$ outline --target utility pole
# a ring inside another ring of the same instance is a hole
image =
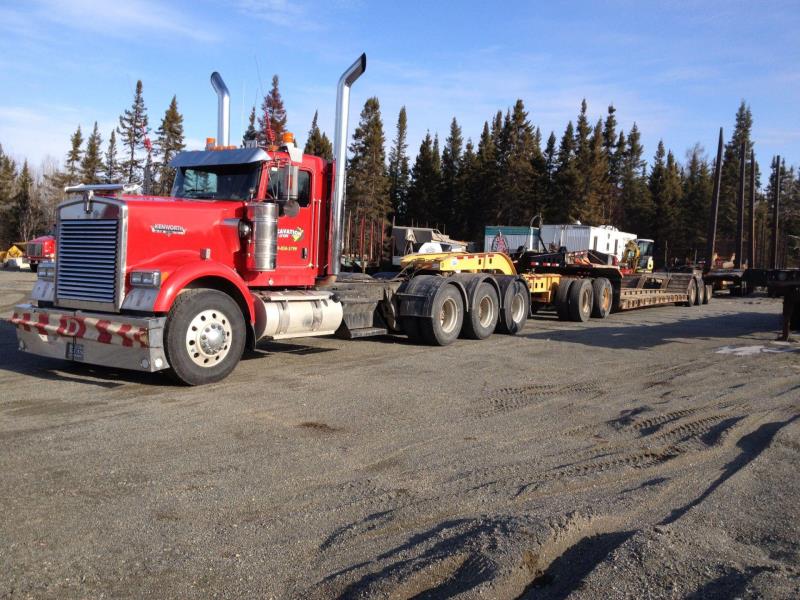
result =
[[[715,250],[715,245],[721,180],[721,168],[723,148],[723,129],[720,127],[717,157],[715,165],[713,194],[712,199],[711,212],[708,225],[706,256],[704,271],[707,272],[713,267],[713,257]]]

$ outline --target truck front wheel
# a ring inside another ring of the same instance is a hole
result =
[[[246,335],[244,319],[241,310],[235,301],[225,293],[210,289],[195,289],[182,292],[175,301],[168,316],[164,334],[166,355],[174,378],[187,385],[200,385],[219,381],[231,373],[238,363],[243,353]]]

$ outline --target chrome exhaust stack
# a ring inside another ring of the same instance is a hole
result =
[[[225,146],[230,146],[230,96],[229,91],[220,74],[216,71],[211,74],[211,83],[218,97],[218,114],[217,137],[217,144]]]
[[[334,279],[339,274],[343,241],[345,191],[346,179],[346,159],[350,94],[350,87],[366,71],[366,54],[362,54],[342,75],[338,83],[336,107],[336,120],[334,136],[334,187],[330,212],[328,254],[328,264],[327,271],[329,279]]]

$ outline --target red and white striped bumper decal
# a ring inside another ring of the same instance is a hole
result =
[[[54,335],[82,339],[121,346],[146,348],[149,344],[147,328],[123,322],[113,322],[109,320],[96,318],[45,312],[33,312],[15,311],[10,321],[15,326],[27,332],[35,331],[43,335]]]

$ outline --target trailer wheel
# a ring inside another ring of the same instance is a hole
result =
[[[713,297],[713,285],[708,284],[704,284],[704,289],[703,304],[708,304]]]
[[[240,307],[232,298],[223,292],[211,289],[193,289],[181,293],[175,301],[167,317],[164,335],[165,351],[171,370],[171,375],[180,382],[187,385],[201,385],[221,380],[231,373],[238,363],[244,350],[246,334],[244,320]]]
[[[569,290],[572,284],[575,280],[571,278],[567,278],[561,277],[555,297],[555,306],[559,320],[569,320],[569,307],[568,303],[569,299]]]
[[[432,304],[431,317],[420,319],[419,324],[422,335],[429,344],[443,346],[448,345],[457,339],[461,330],[464,319],[464,306],[461,294],[454,285],[448,284],[438,287]]]
[[[695,299],[694,305],[701,305],[703,302],[704,288],[698,280],[694,279],[692,285],[696,288]]]
[[[522,282],[518,280],[512,280],[505,283],[501,282],[502,305],[500,311],[500,317],[498,321],[496,330],[500,333],[504,334],[515,335],[520,332],[524,328],[527,318],[531,311],[535,312],[530,303],[530,292],[527,286]]]
[[[461,333],[465,338],[480,340],[487,338],[494,332],[499,316],[499,299],[497,293],[490,283],[484,281],[477,286],[470,301],[471,309],[469,313],[465,315]]]
[[[694,306],[696,302],[697,288],[693,280],[691,280],[690,284],[687,291],[687,299],[683,306]]]
[[[597,278],[592,281],[593,297],[593,305],[591,315],[594,318],[606,318],[611,311],[613,300],[613,291],[610,281],[606,278]]]
[[[587,279],[578,279],[571,284],[569,292],[569,304],[568,302],[570,320],[577,322],[585,322],[590,318],[593,305],[593,289],[591,281]]]

